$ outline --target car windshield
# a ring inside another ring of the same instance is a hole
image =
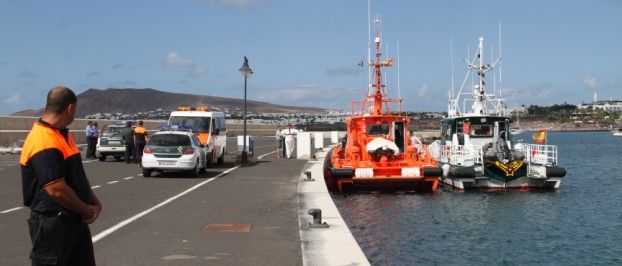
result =
[[[122,133],[123,128],[121,127],[106,127],[102,135],[104,136],[108,136],[121,135]]]
[[[157,146],[191,146],[190,139],[189,137],[185,135],[171,134],[160,134],[158,135],[153,135],[150,139],[149,138],[148,145]]]
[[[211,122],[211,117],[182,117],[179,116],[175,117],[171,117],[168,124],[173,125],[184,126],[188,126],[192,127],[192,130],[196,132],[209,132],[209,130]]]

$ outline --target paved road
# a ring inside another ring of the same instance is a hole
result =
[[[299,160],[276,159],[273,154],[274,140],[269,138],[257,138],[256,155],[268,154],[249,167],[236,167],[230,153],[223,165],[217,165],[199,178],[191,178],[183,173],[167,173],[149,178],[143,178],[137,165],[113,161],[102,162],[84,159],[85,168],[91,184],[104,206],[104,211],[98,220],[91,226],[97,262],[103,265],[302,265],[296,203],[297,187],[300,171],[306,162]],[[0,265],[29,265],[28,254],[31,246],[28,236],[26,222],[29,210],[21,207],[21,174],[16,155],[0,155]],[[250,232],[218,232],[207,230],[207,224],[237,224],[250,225]],[[236,149],[231,137],[227,147],[230,152]]]

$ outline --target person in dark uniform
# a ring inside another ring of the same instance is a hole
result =
[[[94,142],[93,140],[94,134],[94,128],[93,123],[92,121],[88,121],[85,129],[86,135],[87,149],[86,154],[86,158],[95,158],[95,154],[94,149],[95,151],[96,138]]]
[[[136,161],[136,159],[133,155],[134,143],[134,132],[132,128],[132,122],[128,121],[122,133],[122,136],[125,143],[125,150],[124,159],[125,163],[129,164],[132,162],[137,162]],[[133,157],[133,161],[131,159],[131,157]]]
[[[147,131],[143,126],[143,122],[141,119],[138,123],[138,128],[137,126],[134,130],[135,144],[135,164],[136,162],[140,163],[142,158],[143,150],[146,144],[148,135]]]
[[[73,122],[77,105],[77,99],[73,91],[66,87],[55,87],[49,91],[43,116],[35,122],[24,143],[20,159],[22,176],[23,204],[31,209],[28,224],[32,247],[30,254],[32,265],[95,265],[91,233],[88,226],[98,218],[102,208],[101,203],[92,190],[84,170],[80,153],[73,136],[66,127]]]

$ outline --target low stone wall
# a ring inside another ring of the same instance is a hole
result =
[[[26,117],[0,116],[0,146],[6,146],[14,144],[19,140],[24,140],[33,124],[38,118],[36,117]],[[74,136],[78,144],[86,143],[85,130],[88,121],[92,121],[97,122],[100,129],[104,126],[113,122],[110,120],[76,119],[69,127]],[[254,136],[275,136],[277,125],[251,124],[247,124],[247,135]],[[243,134],[243,124],[233,123],[227,123],[227,135],[230,137],[238,136]],[[166,124],[167,120],[144,120],[145,126],[149,131],[153,131],[158,130],[161,125]],[[429,140],[440,136],[440,131],[436,130],[428,131],[414,132],[423,140]]]
[[[14,144],[19,140],[24,140],[33,124],[39,118],[35,117],[26,117],[0,116],[0,146],[6,146]],[[76,119],[69,127],[78,144],[86,143],[85,130],[88,121],[92,121],[97,122],[100,129],[104,126],[113,122],[110,120],[84,119]],[[247,135],[256,136],[271,136],[275,135],[276,129],[276,125],[269,125],[247,124]],[[166,124],[167,120],[144,120],[145,126],[149,131],[153,131],[158,130],[161,125]],[[243,124],[227,124],[228,136],[235,136],[243,134]]]

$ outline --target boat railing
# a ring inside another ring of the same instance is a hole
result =
[[[385,114],[392,114],[396,109],[397,114],[401,114],[402,110],[401,109],[401,99],[392,99],[384,98],[382,101],[383,108],[382,112]],[[369,100],[363,100],[361,101],[352,101],[352,107],[351,112],[354,116],[356,114],[363,115],[370,112],[369,108],[373,107],[373,101]]]
[[[557,165],[558,155],[557,146],[553,145],[531,144],[527,144],[526,149],[523,149],[523,153],[529,164],[536,164],[541,165],[552,166]]]
[[[483,160],[483,156],[482,147],[478,145],[453,145],[449,146],[445,145],[441,147],[441,162],[448,163],[453,165],[468,166],[472,166],[476,164],[482,164]]]

